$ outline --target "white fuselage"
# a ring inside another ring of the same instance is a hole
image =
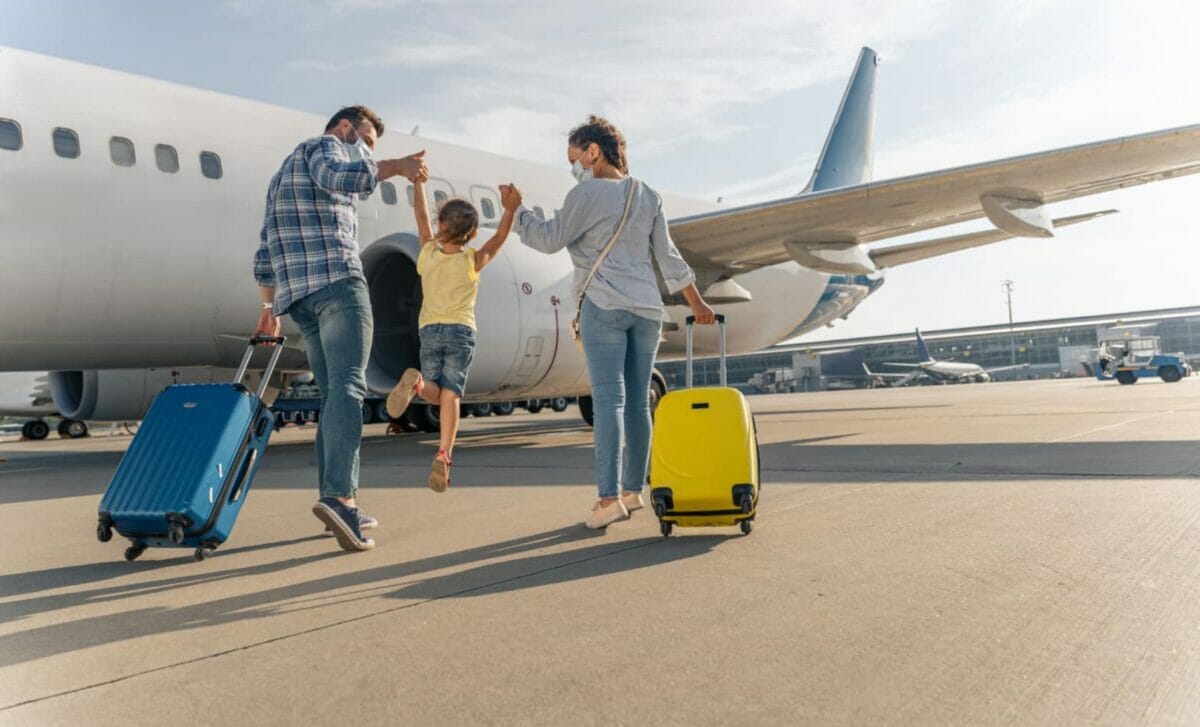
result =
[[[283,159],[301,140],[321,133],[326,118],[11,49],[0,49],[0,117],[20,124],[23,146],[17,151],[0,149],[0,252],[4,270],[0,294],[0,371],[126,369],[190,366],[235,366],[258,314],[258,292],[250,270],[262,223],[265,187]],[[566,331],[574,306],[570,291],[571,263],[565,252],[547,256],[525,248],[514,235],[482,277],[477,305],[478,351],[468,387],[471,400],[583,394],[588,389],[583,358]],[[512,180],[523,190],[527,206],[555,210],[574,183],[565,167],[546,167],[391,131],[379,139],[375,158],[399,157],[425,148],[432,176],[429,190],[498,203],[497,185]],[[730,353],[756,351],[793,334],[818,303],[830,276],[787,263],[737,276],[754,300],[727,307]],[[414,254],[415,226],[404,179],[393,179],[399,202],[388,205],[379,190],[359,206],[359,237],[376,312],[376,341],[416,333],[395,328],[408,311],[387,322],[387,307],[412,293],[394,286]],[[386,361],[386,344],[374,353],[370,384],[378,392],[391,387],[401,361]],[[79,138],[79,158],[56,156],[51,137],[56,127],[72,130]],[[668,218],[710,210],[712,204],[664,196]],[[117,166],[110,157],[110,139],[130,139],[137,153],[133,166]],[[178,152],[180,170],[169,174],[156,167],[155,146],[168,144]],[[198,158],[203,151],[218,154],[224,172],[220,180],[203,177]],[[668,332],[661,352],[668,357],[682,353],[683,331]],[[299,345],[282,362],[291,371],[306,367]],[[699,337],[698,352],[715,352],[715,337]],[[669,319],[680,323],[688,311],[673,307]],[[298,333],[285,318],[285,333],[298,343]]]

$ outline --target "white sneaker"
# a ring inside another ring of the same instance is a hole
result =
[[[585,526],[590,529],[603,529],[613,523],[629,518],[629,512],[619,498],[606,505],[602,505],[600,500],[593,506],[592,512],[585,522]]]
[[[625,507],[628,513],[630,514],[645,507],[643,498],[640,493],[630,493],[626,492],[621,495],[620,500]]]

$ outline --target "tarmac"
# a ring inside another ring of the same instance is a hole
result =
[[[193,562],[190,550],[150,550],[133,564],[122,560],[122,540],[95,540],[95,507],[129,437],[0,444],[0,725],[81,724],[583,724],[1197,724],[1200,709],[1200,378],[1174,384],[1146,381],[1133,386],[1078,380],[851,391],[752,397],[762,448],[764,486],[756,529],[679,530],[664,540],[649,510],[596,535],[580,524],[594,498],[591,435],[575,411],[465,420],[450,492],[435,495],[424,484],[437,441],[430,435],[385,436],[381,425],[370,427],[363,449],[361,505],[380,520],[374,552],[344,554],[309,511],[315,495],[311,428],[277,433],[232,538],[209,561]]]

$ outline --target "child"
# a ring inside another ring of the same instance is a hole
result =
[[[475,322],[474,311],[480,271],[496,256],[508,236],[520,198],[512,185],[500,185],[503,214],[495,234],[478,250],[465,246],[477,236],[479,218],[475,208],[465,199],[452,199],[445,202],[437,214],[438,228],[436,236],[432,232],[423,178],[414,183],[414,211],[422,246],[416,268],[422,280],[423,302],[419,320],[421,370],[407,369],[387,399],[389,416],[397,418],[403,414],[415,396],[440,407],[440,447],[433,461],[428,486],[436,492],[444,492],[450,481],[451,454],[457,431],[461,400],[475,348]]]

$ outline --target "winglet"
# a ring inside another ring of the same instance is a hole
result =
[[[917,349],[918,362],[925,363],[933,361],[933,358],[930,353],[925,341],[922,336],[918,328],[915,329],[916,333]]]
[[[812,192],[865,183],[872,179],[875,111],[875,82],[879,57],[870,47],[864,47],[845,91],[822,151],[810,180],[803,192]]]

